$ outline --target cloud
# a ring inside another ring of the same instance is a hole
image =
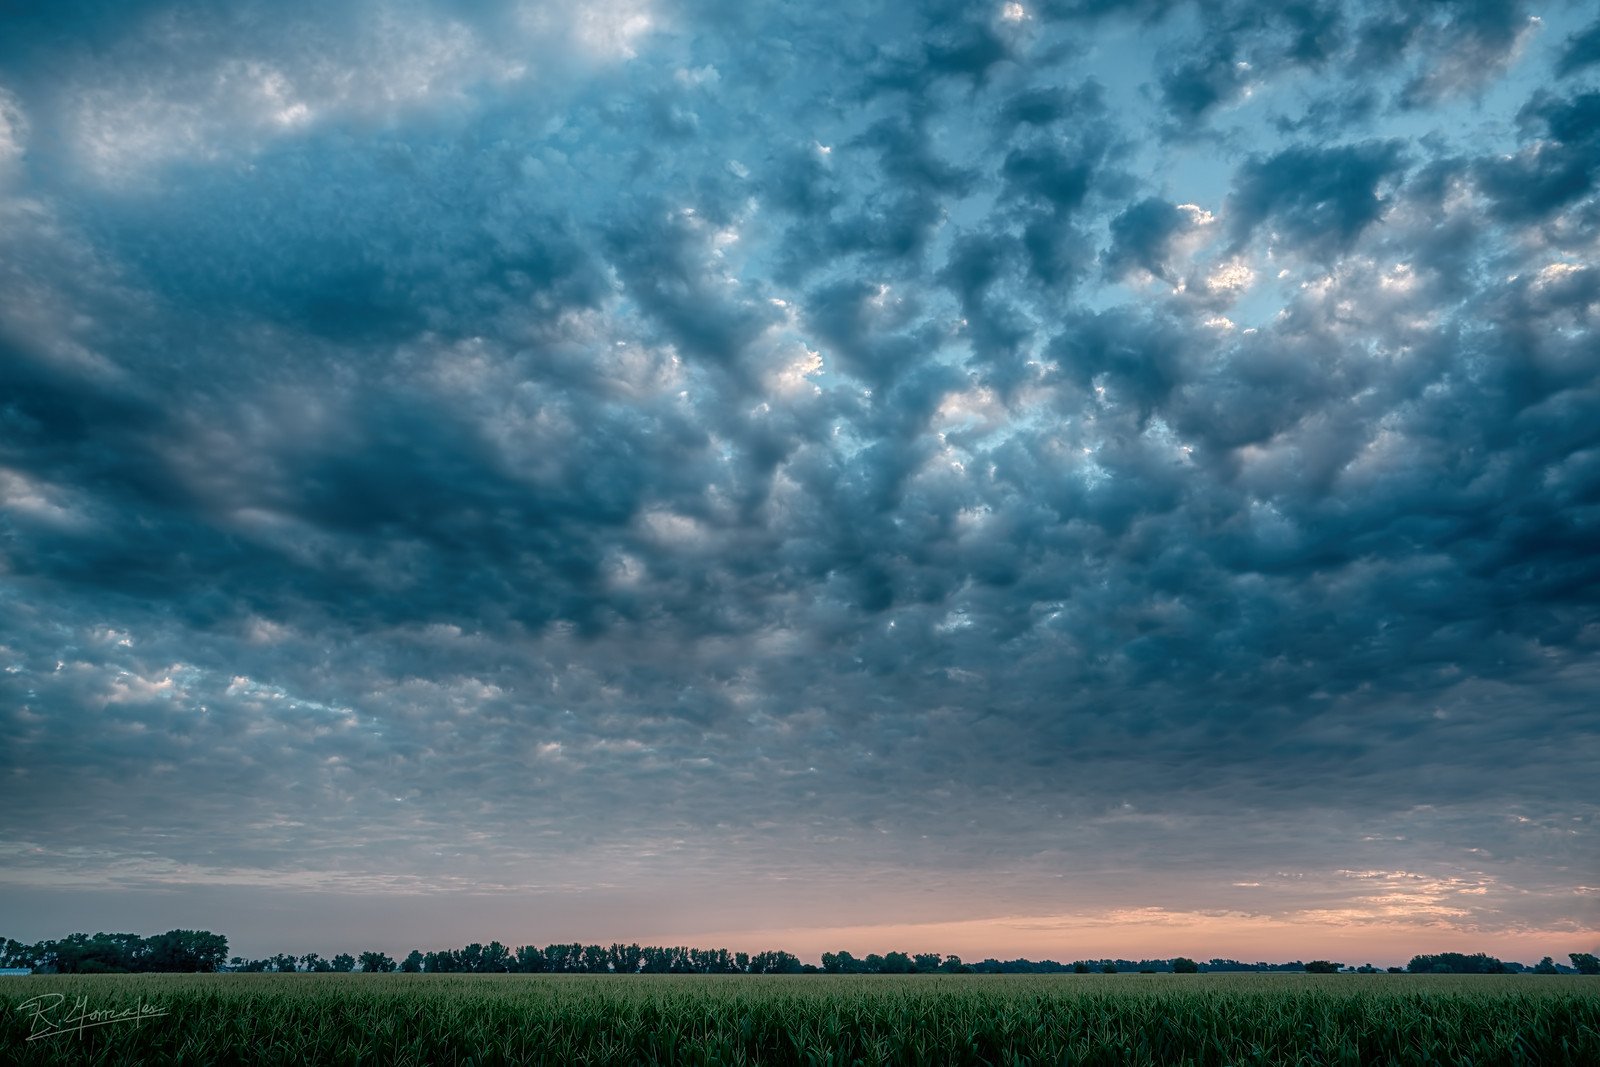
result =
[[[1583,30],[1568,35],[1561,56],[1556,65],[1556,73],[1558,77],[1565,78],[1585,69],[1600,61],[1600,18]]]
[[[1532,138],[1516,155],[1482,160],[1476,166],[1479,185],[1493,201],[1493,211],[1501,218],[1513,221],[1527,221],[1545,217],[1587,195],[1596,182],[1593,169],[1588,162],[1596,143],[1595,120],[1600,114],[1600,93],[1583,93],[1564,99],[1543,92],[1526,104],[1517,117],[1525,130],[1543,135]]]
[[[1363,231],[1381,218],[1384,204],[1378,187],[1402,167],[1401,146],[1394,142],[1365,142],[1355,145],[1328,147],[1293,146],[1266,158],[1256,157],[1242,166],[1229,201],[1230,226],[1236,241],[1248,240],[1262,225],[1270,225],[1289,247],[1324,256],[1346,250]]]
[[[1172,280],[1173,270],[1169,257],[1177,239],[1212,221],[1209,214],[1194,205],[1175,205],[1154,196],[1131,205],[1110,221],[1111,244],[1103,258],[1105,268],[1111,277],[1121,277],[1134,270],[1140,270],[1166,281]]]
[[[1515,4],[1417,14],[1383,5],[1028,5],[1024,18],[931,6],[847,18],[795,5],[617,5],[588,12],[486,3],[192,12],[165,5],[30,11],[0,45],[0,766],[15,802],[0,819],[1,893],[45,937],[62,914],[45,889],[94,902],[124,886],[206,904],[220,925],[278,880],[326,903],[368,893],[418,923],[449,909],[400,899],[536,899],[545,924],[631,938],[636,885],[659,887],[661,931],[857,929],[1034,918],[1064,939],[1143,918],[1244,939],[1312,924],[1509,937],[1587,929],[1575,886],[1594,848],[1597,398],[1592,93],[1571,79],[1574,50],[1522,50],[1528,13]]]

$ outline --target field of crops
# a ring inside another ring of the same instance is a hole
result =
[[[90,1063],[668,1064],[1535,1064],[1600,1065],[1600,979],[1565,976],[1255,975],[712,977],[461,975],[230,975],[157,975],[0,978],[0,1062],[22,1064]]]

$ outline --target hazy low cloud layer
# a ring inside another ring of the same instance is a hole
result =
[[[51,5],[9,16],[0,54],[0,888],[20,937],[61,933],[41,893],[72,889],[89,927],[131,924],[104,890],[184,890],[170,900],[255,899],[264,886],[318,894],[511,894],[529,937],[952,921],[999,916],[1197,915],[1327,928],[1426,924],[1476,943],[1545,932],[1588,949],[1600,924],[1600,342],[1600,27],[1574,4],[889,4],[834,17],[809,4],[608,2],[579,7],[481,3]]]

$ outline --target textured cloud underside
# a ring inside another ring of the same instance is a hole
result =
[[[0,37],[0,870],[10,889],[277,885],[327,893],[564,892],[716,880],[861,887],[860,906],[785,890],[783,923],[880,921],[897,884],[934,894],[913,921],[997,915],[1146,907],[1320,924],[1405,922],[1474,931],[1596,930],[1600,745],[1600,266],[1600,26],[1569,5],[1205,4],[885,5],[834,17],[808,4],[485,3],[43,6]]]

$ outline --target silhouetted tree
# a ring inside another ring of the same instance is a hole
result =
[[[1600,975],[1600,958],[1591,953],[1569,953],[1569,958],[1573,967],[1582,975]]]
[[[1413,956],[1406,969],[1413,973],[1507,974],[1507,966],[1499,959],[1478,953],[1469,956],[1459,953],[1442,953],[1438,954]]]
[[[907,974],[913,970],[913,964],[911,959],[905,952],[892,951],[885,955],[880,969],[880,973],[891,974]]]
[[[1172,969],[1174,973],[1185,974],[1193,974],[1198,973],[1198,963],[1191,959],[1183,957],[1177,957],[1172,960]]]
[[[412,949],[400,966],[400,971],[407,973],[420,973],[423,968],[425,958],[419,950]]]
[[[614,972],[624,974],[633,974],[638,973],[643,961],[643,953],[641,947],[636,944],[621,945],[613,943],[608,951],[610,966]]]
[[[347,953],[340,953],[334,957],[332,963],[334,971],[344,973],[352,972],[355,968],[356,962],[355,958]]]
[[[144,941],[144,963],[142,969],[164,972],[190,972],[211,973],[219,969],[227,959],[227,940],[225,936],[201,930],[183,930],[179,929],[152,936]],[[111,935],[117,938],[132,938],[136,935]]]
[[[866,969],[864,962],[856,959],[849,951],[841,951],[837,953],[824,953],[821,958],[823,968],[825,972],[842,974],[861,973]]]
[[[760,953],[751,958],[749,968],[750,974],[784,974],[801,973],[803,966],[798,958],[787,952],[774,950]]]

